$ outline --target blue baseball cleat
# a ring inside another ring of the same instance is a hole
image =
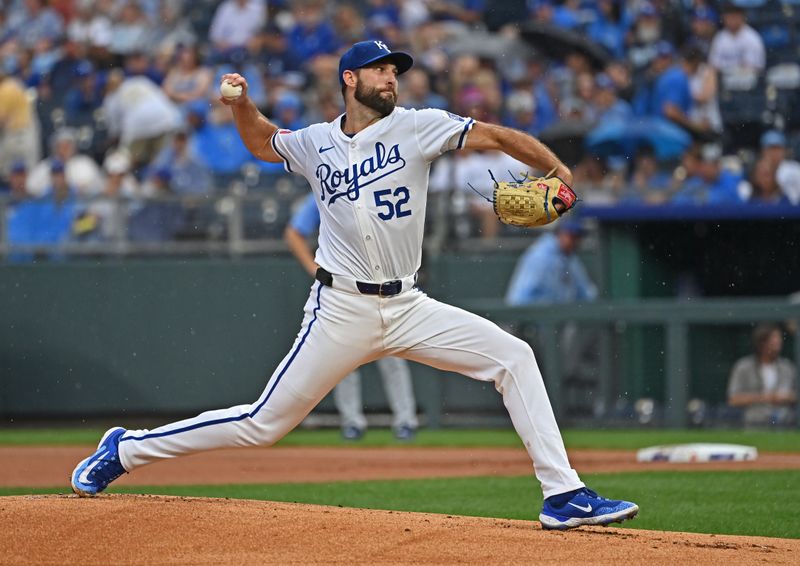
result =
[[[544,503],[539,519],[543,529],[553,529],[564,530],[586,525],[607,525],[614,522],[620,522],[635,517],[639,510],[639,506],[631,502],[603,498],[593,491],[587,488],[582,488],[575,491],[547,498]]]
[[[411,441],[415,438],[416,434],[416,428],[409,425],[402,425],[393,430],[394,436],[396,440],[401,441]]]
[[[116,427],[108,430],[102,437],[94,454],[80,462],[72,472],[71,483],[73,491],[81,497],[93,496],[102,491],[113,481],[126,472],[120,461],[118,450],[119,439],[127,429]]]

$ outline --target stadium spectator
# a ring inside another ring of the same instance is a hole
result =
[[[31,102],[26,94],[24,86],[19,79],[6,74],[2,66],[0,66],[0,177],[4,176],[9,170],[10,165],[17,161],[23,161],[28,167],[32,167],[40,158],[39,125]]]
[[[171,188],[171,173],[165,169],[160,169],[153,172],[142,186],[142,192],[150,199],[130,216],[128,227],[128,236],[132,242],[148,243],[165,242],[175,239],[183,225],[185,212],[180,203],[174,200]]]
[[[696,44],[691,44],[685,49],[682,63],[683,67],[689,78],[689,84],[692,102],[688,115],[688,128],[693,134],[708,139],[720,134],[722,130],[722,119],[720,113],[718,101],[718,89],[717,74],[713,67],[706,63],[705,58],[700,46]]]
[[[266,8],[264,0],[226,0],[217,7],[210,26],[209,35],[213,50],[212,57],[215,62],[234,62],[241,63],[247,58],[249,49],[256,49],[256,40],[262,27],[266,22]]]
[[[24,48],[31,49],[46,50],[57,44],[64,32],[64,22],[59,14],[47,6],[45,0],[25,0],[10,10],[7,26],[11,33]]]
[[[662,21],[656,8],[650,2],[642,2],[635,12],[635,18],[626,38],[626,44],[627,58],[634,71],[634,75],[638,75],[646,69],[656,55],[656,45],[664,36],[662,32]]]
[[[51,157],[46,158],[40,162],[31,170],[28,180],[28,192],[33,196],[38,198],[47,195],[53,183],[51,176],[51,172],[57,164],[65,169],[65,174],[68,184],[77,196],[85,197],[99,194],[102,189],[102,174],[97,164],[91,157],[78,152],[77,141],[77,131],[71,128],[63,128],[53,134],[51,146]]]
[[[110,135],[119,140],[120,145],[128,151],[132,157],[134,170],[149,162],[167,141],[170,134],[179,128],[181,121],[180,110],[169,99],[158,86],[145,76],[124,77],[118,69],[109,74],[106,97],[103,104]]]
[[[104,85],[92,63],[88,61],[83,61],[75,69],[75,81],[64,96],[64,108],[67,124],[72,125],[86,124],[94,120],[96,111],[102,107],[104,96]]]
[[[224,176],[238,173],[243,165],[253,159],[252,155],[244,145],[237,132],[232,115],[222,103],[214,103],[210,112],[205,109],[193,107],[188,120],[194,124],[194,133],[189,142],[191,153],[215,174]]]
[[[626,100],[618,98],[616,85],[609,75],[600,72],[595,78],[595,86],[593,103],[596,109],[596,117],[599,122],[614,120],[629,120],[633,114],[633,110],[630,104]]]
[[[336,6],[332,21],[336,35],[345,43],[353,43],[364,40],[366,27],[363,16],[356,6],[349,4],[343,4]]]
[[[85,57],[85,48],[81,43],[68,39],[62,44],[60,58],[56,60],[49,71],[45,76],[44,80],[48,85],[52,92],[52,102],[58,106],[62,106],[69,90],[75,86],[80,78],[79,71],[83,65],[90,64]]]
[[[288,49],[293,63],[303,66],[312,60],[318,55],[334,53],[340,47],[340,41],[337,37],[333,27],[326,19],[326,13],[325,2],[321,0],[292,0],[292,13],[295,19],[295,26],[287,33]]]
[[[776,179],[780,189],[790,202],[795,205],[800,204],[800,163],[787,157],[786,138],[782,132],[775,130],[770,130],[763,134],[760,142],[761,146],[761,155],[776,171]]]
[[[11,164],[7,177],[4,182],[0,185],[0,197],[6,197],[12,206],[28,200],[30,196],[27,191],[26,187],[27,175],[27,165],[22,161],[18,161]]]
[[[94,200],[88,204],[87,211],[96,219],[95,238],[106,241],[112,241],[125,235],[120,232],[125,225],[124,217],[127,211],[122,202],[132,203],[141,196],[138,183],[131,171],[131,158],[124,150],[116,150],[108,154],[103,163],[103,167],[106,177],[101,199]]]
[[[753,166],[749,181],[743,181],[739,187],[739,193],[740,197],[749,202],[755,204],[776,204],[787,205],[791,204],[785,194],[782,192],[777,180],[776,170],[772,163],[767,159],[762,157]]]
[[[400,101],[398,104],[404,107],[417,109],[426,108],[437,108],[446,109],[448,106],[446,99],[440,95],[431,91],[429,76],[424,70],[413,68],[404,74],[403,82],[403,88],[400,93]]]
[[[518,89],[513,91],[506,97],[505,104],[505,112],[503,120],[504,125],[529,133],[533,135],[538,134],[540,129],[536,119],[536,105],[533,93],[529,90],[522,90]]]
[[[647,148],[643,148],[636,154],[628,192],[625,196],[626,200],[640,200],[650,204],[661,204],[669,200],[670,196],[671,176],[660,169],[659,164],[652,151]]]
[[[149,51],[153,46],[149,44],[150,36],[149,24],[137,1],[127,1],[122,6],[118,16],[113,22],[111,32],[111,39],[109,47],[110,52],[120,61],[126,56],[132,53]]]
[[[617,94],[622,100],[631,101],[634,94],[634,86],[630,68],[623,60],[610,61],[603,71],[612,81],[616,89]]]
[[[472,26],[480,23],[485,15],[487,0],[471,0],[451,1],[433,0],[425,3],[425,7],[428,12],[428,16],[434,20],[439,21],[456,21]]]
[[[182,15],[182,11],[185,7],[183,0],[168,0],[156,2],[158,13],[155,19],[150,25],[150,42],[155,47],[157,52],[163,51],[173,55],[180,47],[197,46],[198,40],[196,33],[188,19]]]
[[[539,23],[553,26],[565,29],[575,29],[580,23],[577,11],[579,2],[575,0],[566,0],[565,2],[556,4],[553,0],[531,0],[531,4],[533,20]]]
[[[697,46],[706,58],[707,58],[714,37],[717,31],[718,21],[718,15],[713,9],[706,5],[700,5],[693,9],[690,23],[691,29],[690,37],[688,43],[692,44]]]
[[[176,63],[168,72],[163,82],[162,87],[164,91],[171,100],[182,107],[195,101],[207,99],[212,89],[213,71],[201,62],[197,46],[183,46],[178,49],[175,57]]]
[[[13,244],[61,244],[71,239],[73,224],[78,214],[78,206],[75,200],[75,192],[68,182],[63,162],[55,160],[50,163],[50,182],[42,198],[26,200],[12,211],[8,219],[8,241]],[[19,254],[13,258],[19,260],[29,260],[34,256],[27,254]]]
[[[760,35],[746,23],[746,17],[743,8],[732,2],[725,2],[722,11],[723,29],[717,32],[711,44],[709,55],[709,63],[717,70],[722,73],[731,74],[759,72],[764,69],[766,62],[766,54],[764,44]]]
[[[671,202],[678,204],[734,204],[742,202],[738,190],[739,185],[742,179],[741,175],[722,168],[720,163],[721,153],[719,146],[712,144],[707,144],[698,150],[693,148],[689,151],[694,154],[690,161],[693,163],[678,192],[674,196]]]
[[[303,106],[301,98],[296,92],[289,90],[285,90],[278,95],[274,103],[271,115],[278,126],[291,130],[302,129],[306,124],[302,117],[302,112]]]
[[[165,65],[161,64],[161,58],[164,54],[157,54],[156,57],[152,57],[145,52],[136,50],[130,53],[122,58],[123,64],[123,70],[126,77],[145,76],[157,85],[161,85],[168,70],[166,67],[171,67],[171,65]]]
[[[78,0],[76,8],[76,13],[67,26],[67,35],[69,39],[83,45],[89,50],[90,56],[96,56],[98,50],[108,53],[113,33],[111,19],[95,4],[94,0]]]
[[[689,78],[683,68],[674,62],[675,51],[672,45],[665,41],[660,41],[655,47],[655,55],[651,62],[648,74],[648,83],[641,87],[634,101],[634,109],[638,115],[656,118],[667,118],[680,125],[688,124],[688,115],[692,107],[692,99],[690,89]]]
[[[206,195],[212,191],[212,180],[210,172],[207,167],[190,152],[189,135],[189,130],[183,129],[177,132],[170,143],[154,159],[152,166],[155,170],[164,170],[169,172],[171,177],[170,185],[173,192],[179,195]]]
[[[597,288],[589,277],[583,263],[576,254],[581,238],[586,233],[579,220],[564,218],[555,226],[555,233],[546,233],[539,237],[523,254],[518,261],[507,290],[505,299],[507,304],[515,306],[533,304],[564,304],[577,301],[594,301],[598,295]]]
[[[756,427],[789,425],[795,422],[794,406],[797,401],[797,369],[792,362],[781,356],[783,341],[783,333],[780,327],[770,324],[760,324],[754,329],[752,337],[754,353],[738,360],[731,370],[728,386],[728,405],[743,409],[743,420],[746,427]]]
[[[606,48],[615,58],[619,59],[625,57],[625,26],[622,20],[622,8],[621,3],[611,0],[600,0],[597,3],[597,16],[588,26],[586,31],[589,38]]]

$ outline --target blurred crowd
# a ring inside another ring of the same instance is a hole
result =
[[[255,161],[240,141],[229,110],[217,101],[219,76],[235,70],[247,78],[251,96],[262,111],[282,127],[293,129],[336,118],[343,110],[337,70],[339,54],[356,40],[378,39],[415,55],[416,66],[401,79],[399,104],[408,108],[435,107],[524,130],[546,141],[573,169],[577,188],[587,204],[696,205],[800,205],[800,164],[791,158],[800,143],[800,75],[796,34],[800,5],[796,0],[596,0],[359,0],[332,2],[315,0],[5,0],[0,11],[0,198],[5,204],[6,239],[12,244],[128,240],[145,243],[211,236],[203,206],[229,193],[271,196],[245,219],[276,226],[261,233],[278,235],[306,188],[303,180],[287,180],[281,166]],[[463,234],[492,238],[502,232],[489,204],[466,187],[468,179],[490,191],[489,169],[499,176],[520,174],[526,167],[502,155],[461,151],[436,161],[430,188],[449,203],[447,209],[466,218]]]

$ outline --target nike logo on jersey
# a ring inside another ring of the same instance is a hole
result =
[[[323,148],[321,145],[318,150],[320,154],[321,154],[329,150],[334,148],[334,146],[329,146],[331,147]]]
[[[584,512],[589,513],[592,511],[592,507],[590,503],[585,507],[575,504],[571,502],[568,502],[568,504]]]
[[[358,201],[361,189],[405,167],[407,161],[400,155],[399,144],[395,144],[387,150],[383,143],[376,142],[374,155],[344,170],[335,170],[327,163],[318,164],[315,175],[320,182],[321,192],[321,200],[325,201],[329,195],[328,207],[341,197],[346,196],[351,201]],[[382,172],[382,175],[372,176],[377,172]],[[371,177],[364,182],[364,177]]]

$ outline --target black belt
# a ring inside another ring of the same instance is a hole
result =
[[[375,295],[382,297],[389,297],[401,293],[402,289],[402,280],[392,280],[381,284],[356,281],[356,287],[362,294]],[[315,279],[325,286],[331,287],[333,282],[333,275],[320,266],[315,273]]]

